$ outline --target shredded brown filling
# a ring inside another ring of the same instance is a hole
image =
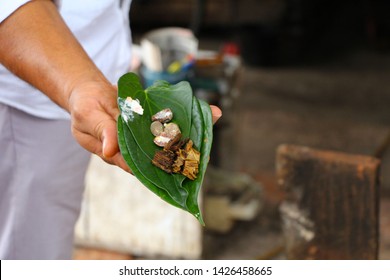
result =
[[[195,180],[199,171],[200,153],[193,146],[193,141],[187,138],[182,140],[182,135],[178,134],[175,138],[168,142],[163,149],[156,152],[152,161],[153,164],[168,173],[179,173],[183,175],[192,180]]]

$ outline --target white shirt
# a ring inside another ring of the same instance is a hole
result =
[[[131,0],[57,0],[56,3],[60,13],[71,30],[88,54],[99,68],[114,85],[121,75],[128,71],[130,67],[131,43],[131,38],[128,18]],[[38,117],[53,119],[69,119],[69,114],[50,100],[47,96],[42,93],[7,70],[4,66],[0,64],[0,102],[16,108]],[[0,23],[21,6],[31,0],[0,0]]]

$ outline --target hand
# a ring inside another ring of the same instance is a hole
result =
[[[69,111],[71,115],[72,125],[71,125],[73,135],[80,145],[87,150],[99,156],[108,163],[116,165],[126,171],[132,173],[122,156],[119,149],[117,135],[117,119],[119,115],[119,110],[117,106],[117,88],[105,82],[89,82],[75,88],[71,93],[69,100]]]
[[[214,105],[210,105],[211,110],[212,112],[212,116],[213,124],[215,124],[219,119],[222,115],[222,111],[218,107]]]

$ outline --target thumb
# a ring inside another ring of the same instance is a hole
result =
[[[116,123],[114,120],[110,120],[108,124],[107,124],[102,132],[102,154],[104,158],[110,158],[114,156],[119,150],[117,138]]]

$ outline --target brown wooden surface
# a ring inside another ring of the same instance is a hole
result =
[[[378,254],[379,179],[380,161],[372,157],[347,154],[338,152],[317,150],[299,146],[289,145],[280,145],[277,151],[276,164],[278,183],[286,193],[286,199],[280,206],[286,242],[286,251],[288,259],[377,259]]]

